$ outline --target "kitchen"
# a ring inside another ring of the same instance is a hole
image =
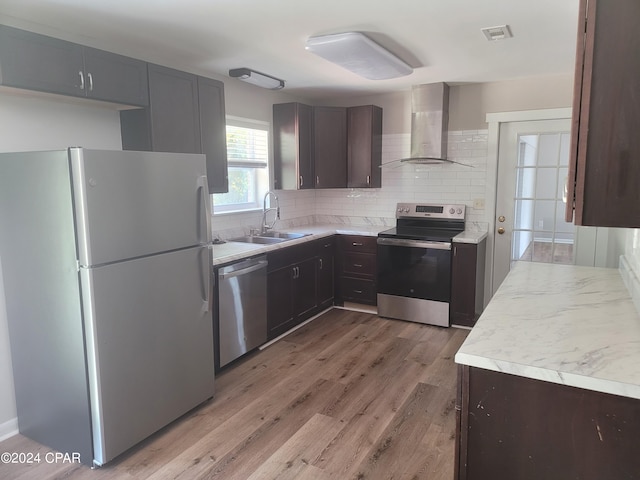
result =
[[[371,218],[393,220],[396,201],[403,200],[426,202],[447,200],[472,206],[475,200],[484,200],[485,208],[468,208],[467,221],[492,225],[491,194],[495,159],[490,156],[489,135],[485,115],[492,112],[570,107],[572,99],[573,73],[569,70],[563,73],[505,81],[484,82],[451,86],[449,152],[459,159],[474,158],[474,169],[454,165],[429,169],[408,167],[385,170],[383,174],[383,188],[376,190],[280,191],[281,221],[279,228],[291,227],[311,216],[327,215],[354,218],[365,223]],[[2,92],[2,108],[0,115],[2,151],[36,150],[81,145],[93,148],[121,149],[119,114],[114,110],[49,98],[36,98]],[[406,156],[409,142],[409,91],[336,99],[331,103],[357,105],[373,103],[384,108],[383,163]],[[272,103],[292,101],[286,91],[268,92],[219,75],[225,84],[225,100],[228,115],[270,122]],[[5,328],[2,349],[4,371],[0,372],[3,396],[0,400],[0,433],[12,433],[16,428],[9,349]],[[256,226],[260,223],[260,212],[239,215],[214,217],[214,232],[237,229],[247,225]],[[627,257],[638,259],[635,230],[624,231]],[[175,62],[172,66],[189,70],[189,66]],[[412,199],[404,197],[408,191]]]

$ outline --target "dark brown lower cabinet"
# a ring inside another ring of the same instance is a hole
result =
[[[608,394],[466,366],[459,366],[457,409],[456,480],[625,480],[640,479],[640,457],[638,446],[640,435],[640,400]]]
[[[333,305],[335,293],[335,236],[324,238],[315,241],[317,248],[317,302],[319,310],[323,310]]]
[[[450,311],[450,324],[473,327],[483,310],[486,239],[477,244],[453,243],[452,268],[452,281]]]

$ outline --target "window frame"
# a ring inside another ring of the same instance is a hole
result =
[[[230,168],[252,168],[257,169],[253,176],[256,182],[255,189],[255,201],[246,203],[216,205],[215,200],[215,196],[225,194],[212,194],[213,215],[220,215],[255,211],[262,209],[260,202],[260,198],[265,192],[269,190],[271,182],[271,124],[270,122],[242,117],[227,115],[225,121],[225,133],[227,126],[238,127],[265,131],[267,136],[266,161],[262,164],[258,162],[252,162],[234,161],[228,158],[227,172],[230,178]],[[261,182],[258,178],[259,175],[258,170],[263,168],[266,169],[266,179]]]

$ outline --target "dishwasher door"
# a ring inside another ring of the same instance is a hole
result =
[[[259,346],[267,341],[267,259],[266,255],[238,262],[218,269],[219,327],[219,349],[220,367],[224,366],[249,351]]]

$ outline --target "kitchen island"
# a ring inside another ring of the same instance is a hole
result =
[[[493,298],[455,357],[459,370],[457,479],[491,479],[640,479],[640,458],[637,454],[637,440],[640,436],[640,317],[617,269],[611,269],[530,263],[517,263]]]

